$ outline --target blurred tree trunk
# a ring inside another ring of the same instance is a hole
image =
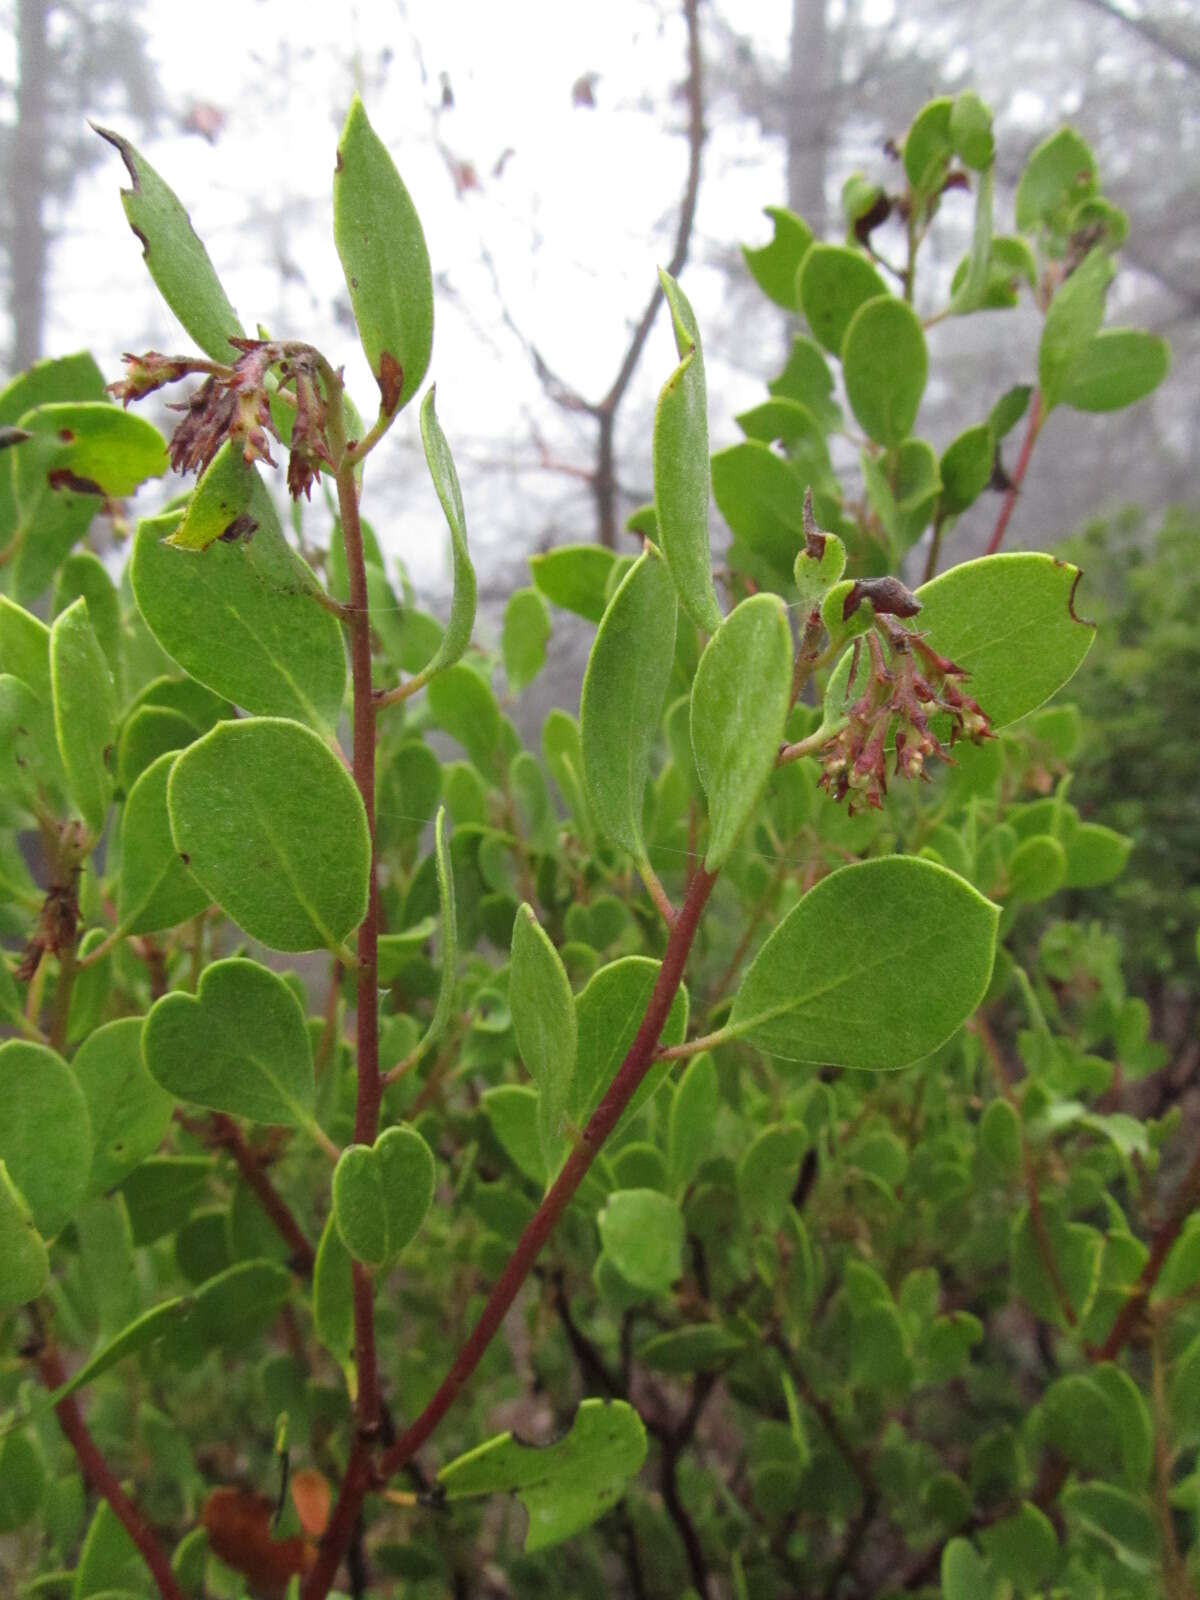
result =
[[[786,116],[787,162],[787,207],[807,221],[818,241],[824,236],[827,221],[825,187],[832,117],[833,91],[832,55],[826,19],[826,0],[793,0],[789,89]]]
[[[17,118],[9,177],[12,212],[12,238],[10,308],[13,327],[13,370],[21,371],[41,356],[45,310],[46,237],[43,222],[43,200],[45,188],[48,92],[48,22],[53,0],[19,0]]]

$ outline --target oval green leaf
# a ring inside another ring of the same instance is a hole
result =
[[[45,1244],[37,1230],[30,1209],[21,1193],[13,1183],[4,1159],[0,1158],[0,1309],[14,1308],[34,1299],[43,1291],[49,1278],[49,1259]]]
[[[676,1201],[656,1190],[630,1189],[612,1193],[597,1218],[604,1253],[629,1284],[650,1293],[666,1293],[682,1273],[682,1255],[686,1229],[682,1213]]]
[[[195,997],[179,990],[160,998],[145,1019],[141,1048],[150,1075],[163,1090],[180,1100],[265,1123],[303,1127],[311,1121],[314,1092],[312,1050],[304,1016],[291,988],[281,977],[255,962],[234,957],[207,966]]]
[[[372,1146],[353,1144],[343,1151],[333,1175],[333,1206],[338,1231],[352,1258],[379,1270],[391,1264],[415,1235],[432,1203],[435,1181],[434,1157],[424,1139],[410,1126],[395,1126],[384,1131]]]
[[[713,586],[708,530],[709,470],[706,385],[700,338],[693,311],[674,279],[660,271],[659,278],[669,307],[680,363],[661,391],[656,408],[653,435],[654,504],[660,544],[685,611],[700,628],[711,635],[720,625],[721,615]]]
[[[210,898],[181,860],[171,832],[167,803],[168,782],[177,754],[172,750],[157,759],[141,774],[128,795],[121,816],[121,844],[118,887],[118,926],[127,934],[146,934],[171,928],[208,908]],[[146,708],[142,716],[157,708]]]
[[[69,1221],[86,1194],[92,1154],[92,1134],[87,1102],[71,1069],[56,1052],[43,1046],[22,1041],[10,1041],[0,1045],[0,1159],[6,1164],[9,1176],[29,1207],[36,1228],[47,1237],[53,1236]]]
[[[792,670],[792,638],[784,602],[775,595],[759,594],[740,603],[707,645],[694,678],[691,701],[691,735],[697,770],[708,800],[710,832],[705,862],[707,871],[717,871],[727,860],[767,784],[782,742],[791,696]]]
[[[798,289],[800,303],[813,334],[822,346],[836,356],[841,356],[844,340],[854,315],[864,303],[878,297],[889,296],[887,286],[861,251],[842,246],[816,244],[809,250],[800,269]]]
[[[364,808],[351,776],[324,742],[301,724],[280,719],[260,718],[220,724],[178,756],[168,781],[168,806],[174,843],[202,887],[250,936],[277,950],[338,949],[366,913],[370,844]]]
[[[857,420],[872,439],[889,448],[897,447],[911,432],[925,387],[928,367],[926,345],[919,318],[909,305],[887,293],[859,306],[846,330],[842,353],[847,396]]]
[[[528,904],[520,906],[514,923],[509,981],[509,1000],[516,1040],[523,1061],[539,1093],[539,1133],[547,1168],[553,1170],[561,1139],[561,1123],[576,1065],[577,1031],[574,999],[562,960]]]
[[[244,447],[239,439],[229,438],[220,448],[198,481],[188,501],[182,520],[164,542],[170,546],[200,553],[217,541],[241,542],[252,538],[258,527],[251,508],[258,476],[256,468],[245,460]]]
[[[783,1059],[883,1070],[902,1067],[931,1053],[960,1027],[982,1000],[991,974],[999,910],[968,884],[946,869],[923,860],[897,856],[857,863],[834,872],[811,889],[768,938],[749,968],[734,1001],[728,1031]]]
[[[103,1025],[88,1036],[75,1055],[73,1068],[89,1109],[93,1146],[87,1190],[89,1196],[101,1195],[123,1181],[144,1158],[156,1151],[168,1128],[174,1104],[147,1071],[141,1051],[142,1018],[128,1017]]]
[[[1102,324],[1108,287],[1115,271],[1111,258],[1104,249],[1094,247],[1056,293],[1046,314],[1038,351],[1038,379],[1044,409],[1047,414],[1065,398]]]
[[[113,794],[113,762],[116,740],[116,712],[115,695],[107,661],[91,626],[86,600],[79,598],[55,619],[50,636],[50,662],[56,737],[71,796],[94,839],[102,833]]]
[[[334,234],[364,352],[380,389],[382,414],[390,417],[407,403],[421,384],[429,363],[433,332],[433,289],[428,252],[416,209],[385,146],[372,129],[360,99],[355,95],[339,140],[333,190]]]
[[[535,588],[521,588],[510,596],[505,609],[502,632],[501,650],[509,693],[519,695],[538,675],[545,663],[547,645],[552,627],[546,601]]]
[[[221,285],[206,250],[178,198],[139,152],[122,136],[94,125],[96,131],[119,151],[132,180],[132,189],[122,190],[122,203],[131,228],[141,241],[147,267],[164,300],[197,345],[214,361],[227,362],[233,358],[229,338],[243,336],[243,329]]]
[[[1084,349],[1071,369],[1069,379],[1062,393],[1062,403],[1084,412],[1105,412],[1118,410],[1133,404],[1154,391],[1167,375],[1170,364],[1170,347],[1162,337],[1139,330],[1112,329],[1100,331]]]
[[[344,643],[338,621],[313,598],[318,584],[308,566],[286,543],[273,502],[254,472],[246,514],[257,525],[250,539],[210,545],[202,554],[172,548],[163,538],[176,524],[171,516],[139,523],[131,565],[132,584],[139,611],[160,645],[194,678],[224,698],[258,715],[295,717],[323,731],[333,731],[340,717],[346,678]]]
[[[582,687],[580,713],[585,779],[593,814],[601,831],[640,861],[646,857],[642,819],[651,752],[656,739],[674,660],[677,610],[674,585],[666,565],[653,547],[647,547],[614,593],[594,639]]]

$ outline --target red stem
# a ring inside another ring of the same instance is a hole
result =
[[[1044,418],[1042,412],[1042,399],[1039,391],[1034,390],[1031,399],[1027,426],[1019,457],[1013,473],[993,532],[986,548],[986,554],[993,554],[999,549],[1014,509],[1020,488],[1027,471],[1034,446]]]
[[[1152,1237],[1150,1252],[1136,1285],[1124,1303],[1105,1342],[1094,1354],[1094,1360],[1101,1361],[1112,1360],[1130,1339],[1161,1273],[1165,1260],[1193,1209],[1200,1189],[1200,1152],[1197,1152],[1177,1190],[1170,1215]]]
[[[461,1347],[445,1379],[422,1413],[380,1459],[378,1477],[382,1482],[407,1465],[436,1428],[474,1372],[535,1263],[540,1252],[647,1072],[680,982],[702,912],[717,877],[698,866],[671,932],[655,986],[638,1032],[620,1068],[556,1180],[523,1233],[468,1338]],[[334,1580],[373,1476],[369,1456],[356,1447],[320,1550],[318,1561],[302,1590],[303,1600],[324,1600]]]
[[[166,1553],[138,1508],[126,1495],[86,1426],[75,1397],[71,1395],[59,1402],[55,1410],[61,1428],[74,1450],[85,1480],[107,1502],[140,1553],[154,1580],[162,1600],[187,1600],[172,1571]],[[39,1371],[48,1389],[54,1391],[68,1380],[58,1351],[48,1344],[38,1355]]]
[[[291,1250],[293,1267],[305,1277],[311,1276],[315,1263],[314,1247],[301,1229],[297,1219],[264,1170],[260,1156],[247,1142],[238,1124],[224,1113],[214,1113],[208,1142],[229,1151],[243,1179],[255,1195],[268,1219]]]

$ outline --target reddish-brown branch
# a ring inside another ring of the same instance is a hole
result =
[[[986,554],[992,554],[999,550],[1002,543],[1020,491],[1044,417],[1040,392],[1034,389],[1031,399],[1026,429],[1017,463],[1009,482],[998,518],[986,548]]]
[[[211,1120],[211,1131],[200,1129],[200,1136],[213,1146],[226,1149],[232,1157],[242,1178],[255,1195],[267,1217],[292,1252],[292,1266],[304,1276],[311,1276],[315,1262],[315,1251],[295,1216],[268,1176],[260,1157],[248,1143],[236,1121],[223,1113],[215,1113]]]
[[[176,1579],[165,1551],[138,1508],[125,1493],[85,1424],[75,1396],[71,1395],[59,1402],[55,1410],[60,1427],[74,1450],[85,1480],[107,1503],[136,1546],[154,1580],[162,1600],[186,1600]],[[48,1390],[55,1391],[67,1381],[67,1375],[57,1350],[47,1343],[38,1354],[39,1372]]]
[[[652,995],[637,1034],[621,1066],[558,1176],[524,1231],[476,1323],[428,1406],[381,1458],[378,1475],[385,1480],[403,1468],[432,1434],[476,1369],[548,1239],[604,1143],[625,1110],[653,1061],[655,1048],[679,986],[700,918],[717,876],[699,868],[670,935]],[[303,1588],[303,1600],[325,1600],[351,1537],[363,1498],[372,1481],[370,1457],[357,1466],[352,1458],[315,1566]]]
[[[1179,1186],[1169,1215],[1156,1231],[1151,1242],[1150,1252],[1137,1283],[1122,1307],[1103,1345],[1091,1353],[1098,1362],[1112,1360],[1130,1339],[1137,1327],[1169,1253],[1200,1196],[1200,1152],[1198,1150]]]

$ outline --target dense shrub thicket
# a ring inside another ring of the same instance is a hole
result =
[[[430,258],[407,190],[356,101],[337,150],[333,233],[380,404],[364,423],[328,357],[301,341],[248,338],[179,202],[136,149],[109,133],[131,175],[123,203],[153,277],[201,355],[134,354],[109,388],[87,354],[37,365],[0,392],[0,927],[0,1547],[5,1593],[56,1600],[501,1596],[645,1600],[942,1595],[948,1600],[1182,1600],[1195,1594],[1200,1423],[1200,1169],[1169,1093],[1177,1068],[1128,972],[1186,974],[1196,914],[1182,865],[1196,840],[1188,741],[1195,582],[1180,520],[1138,569],[1125,536],[1089,530],[1074,562],[1001,550],[1034,447],[1059,407],[1113,412],[1151,392],[1167,368],[1162,340],[1102,323],[1126,219],[1103,195],[1091,150],[1067,128],[1033,152],[1005,234],[994,216],[991,114],[971,93],[925,107],[886,176],[847,184],[845,242],[825,243],[785,210],[747,267],[798,325],[790,357],[732,447],[709,456],[702,340],[679,284],[661,281],[679,355],[654,418],[654,503],[631,517],[633,555],[576,545],[535,557],[493,654],[472,643],[476,595],[460,487],[429,389],[419,405],[421,440],[452,540],[455,591],[445,624],[420,610],[365,520],[372,454],[425,381],[434,327]],[[1029,377],[939,451],[914,431],[929,371],[924,329],[944,317],[1003,312],[1028,296],[1045,318]],[[536,749],[523,748],[509,711],[541,669],[556,610],[596,627],[578,715],[551,711]],[[199,480],[137,529],[118,585],[85,539],[167,463]],[[922,302],[921,242],[965,190],[976,221],[947,304]],[[982,500],[996,509],[988,555],[950,567],[957,518]],[[191,378],[170,444],[130,404]],[[719,572],[708,556],[709,490],[734,539]],[[287,531],[265,482],[283,456],[296,511]],[[1103,595],[1114,634],[1092,668],[1090,607]],[[854,442],[861,483],[834,472],[832,438]],[[1086,712],[1051,698],[1072,678]]]

